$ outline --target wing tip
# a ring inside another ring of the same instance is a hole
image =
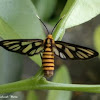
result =
[[[99,53],[95,51],[95,56],[99,56]]]

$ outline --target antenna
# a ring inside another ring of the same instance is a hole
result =
[[[41,22],[46,29],[48,34],[49,34],[49,32],[46,26],[43,21],[42,21],[38,15],[35,16],[41,21]]]
[[[58,24],[65,16],[64,14],[64,16],[60,18],[54,27],[51,33],[51,35]]]

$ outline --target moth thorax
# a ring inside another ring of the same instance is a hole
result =
[[[49,77],[53,76],[53,70],[44,70],[44,76],[49,78]]]

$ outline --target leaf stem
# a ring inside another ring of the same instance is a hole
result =
[[[100,85],[86,85],[72,84],[68,84],[56,83],[47,81],[44,77],[40,79],[39,80],[35,78],[32,78],[20,81],[7,84],[1,85],[0,86],[0,91],[1,95],[3,93],[8,93],[17,91],[32,90],[36,89],[40,89],[44,90],[42,89],[47,90],[61,90],[72,91],[76,91],[87,92],[100,93]]]

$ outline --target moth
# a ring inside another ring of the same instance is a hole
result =
[[[61,41],[54,41],[53,36],[52,38],[52,34],[54,30],[58,24],[61,20],[62,18],[60,19],[54,27],[51,33],[50,34],[46,26],[40,18],[38,16],[38,18],[44,26],[46,29],[48,33],[48,34],[45,40],[39,39],[18,39],[6,40],[0,41],[0,46],[1,46],[5,49],[9,51],[18,53],[30,56],[33,56],[37,54],[42,53],[41,57],[42,59],[42,66],[44,73],[45,76],[47,77],[51,77],[53,75],[54,67],[54,55],[56,55],[63,59],[64,59],[68,60],[66,59],[79,60],[84,60],[92,58],[98,55],[98,53],[94,50],[87,47],[80,46],[75,44],[68,43]]]

